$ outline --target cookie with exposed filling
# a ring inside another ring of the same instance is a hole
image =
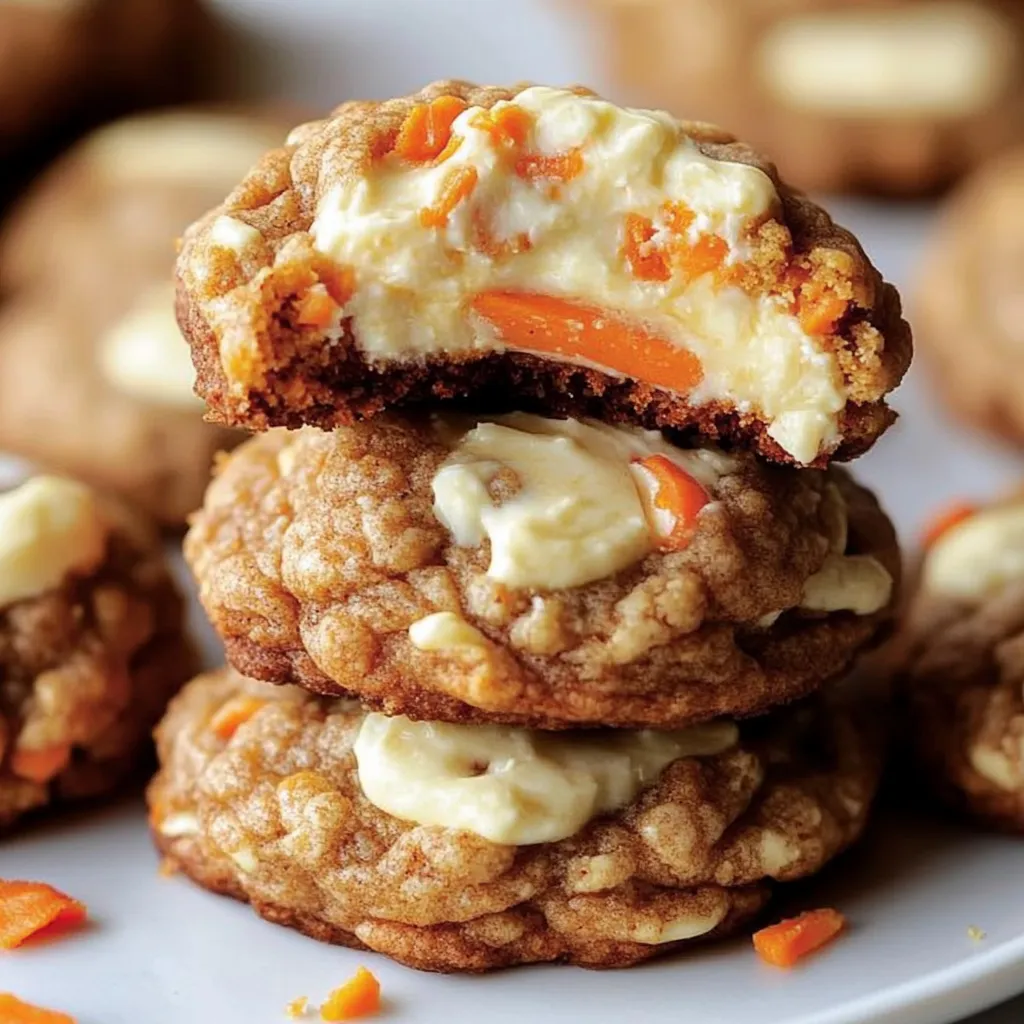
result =
[[[882,710],[831,696],[740,725],[723,720],[671,734],[600,732],[554,734],[492,726],[441,725],[392,719],[291,687],[267,687],[226,669],[194,679],[174,702],[156,733],[161,767],[148,792],[153,833],[168,862],[208,889],[250,902],[259,915],[322,940],[379,952],[410,966],[433,971],[480,971],[517,964],[562,961],[594,968],[626,966],[741,929],[766,902],[774,885],[812,875],[859,836],[880,774]]]
[[[149,520],[116,501],[65,477],[39,476],[0,496],[0,831],[14,824],[25,814],[70,801],[108,793],[125,780],[149,748],[150,730],[163,712],[168,700],[195,670],[195,659],[183,632],[183,606],[165,562],[159,536]]]
[[[947,517],[945,530],[932,541],[923,558],[920,576],[897,646],[899,691],[906,703],[908,748],[915,752],[922,777],[948,804],[991,826],[1024,832],[1024,522],[1024,500],[1019,493],[991,505]]]
[[[774,460],[816,466],[865,451],[893,418],[885,399],[906,370],[912,347],[896,291],[882,280],[853,237],[818,207],[786,186],[766,160],[716,127],[614,106],[583,90],[479,87],[441,81],[412,96],[381,102],[346,102],[325,120],[295,128],[285,146],[269,153],[228,198],[187,231],[178,263],[179,322],[192,347],[200,392],[220,421],[256,429],[279,425],[335,427],[404,404],[462,399],[484,409],[515,408],[694,431],[745,445]]]
[[[270,116],[183,109],[126,119],[95,132],[59,161],[19,205],[0,244],[0,280],[14,297],[0,316],[0,447],[94,482],[139,504],[166,525],[178,527],[201,500],[215,452],[234,444],[241,435],[203,422],[203,405],[193,392],[194,374],[188,348],[176,326],[172,277],[175,241],[189,221],[204,210],[271,145],[285,136],[286,125]]]
[[[799,187],[815,190],[856,190],[897,194],[921,194],[945,185],[997,151],[1024,138],[1024,7],[1015,0],[899,0],[868,4],[850,0],[787,0],[786,4],[758,0],[712,3],[701,0],[588,0],[606,40],[611,72],[625,91],[685,116],[697,114],[729,126],[757,146],[768,146],[784,174]]]
[[[1024,149],[1018,148],[983,166],[949,199],[926,253],[914,298],[915,321],[923,339],[924,362],[948,407],[966,422],[1024,444],[1024,406],[1014,382],[1024,369],[1024,181]]]
[[[356,694],[371,707],[426,720],[504,722],[550,728],[591,725],[669,728],[721,715],[751,714],[801,696],[843,670],[889,619],[900,562],[892,527],[874,499],[840,470],[798,472],[707,446],[687,449],[671,445],[659,432],[514,414],[497,418],[387,416],[335,430],[272,431],[253,438],[223,459],[183,546],[206,610],[235,667],[249,676],[335,695]]]

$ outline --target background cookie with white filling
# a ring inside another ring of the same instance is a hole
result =
[[[716,121],[772,153],[783,174],[798,187],[814,190],[858,190],[912,195],[945,185],[993,153],[1024,138],[1024,7],[1016,0],[885,0],[876,4],[854,0],[735,0],[726,4],[693,0],[588,0],[603,28],[613,74],[634,103],[661,105],[680,116],[700,116]]]
[[[590,967],[622,967],[739,929],[765,904],[774,885],[813,875],[861,834],[881,768],[880,712],[853,694],[832,694],[744,724],[721,720],[674,733],[598,731],[545,734],[509,727],[419,723],[361,711],[355,703],[319,698],[291,687],[270,688],[225,669],[197,678],[178,696],[156,733],[161,767],[148,792],[154,838],[168,860],[206,888],[249,902],[260,915],[325,941],[374,950],[415,968],[437,971],[479,971],[525,963],[563,961]]]
[[[195,659],[183,632],[183,604],[167,568],[159,537],[149,520],[118,502],[65,477],[39,476],[0,496],[0,829],[13,825],[23,814],[70,800],[102,795],[126,779],[149,745],[149,733],[170,698],[195,669]]]
[[[171,276],[176,240],[190,220],[217,200],[225,185],[247,169],[287,128],[271,115],[181,109],[131,118],[106,127],[84,140],[41,179],[14,214],[0,244],[0,281],[13,298],[0,315],[0,448],[91,480],[132,499],[169,527],[180,526],[201,499],[215,452],[238,441],[238,435],[203,422],[203,405],[193,392],[193,372],[188,349],[176,326]]]
[[[237,669],[267,682],[292,682],[329,695],[356,693],[371,706],[428,720],[509,722],[547,728],[582,726],[674,727],[724,714],[752,714],[803,695],[844,670],[888,622],[898,589],[899,555],[891,525],[872,496],[841,471],[796,471],[711,447],[677,448],[656,431],[514,414],[506,417],[383,417],[328,433],[313,428],[260,434],[225,457],[185,540],[185,553],[199,585],[200,598]]]

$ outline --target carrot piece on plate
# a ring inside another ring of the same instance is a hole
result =
[[[320,1008],[320,1016],[323,1021],[334,1022],[351,1020],[375,1014],[380,1008],[380,984],[374,975],[361,966],[351,979],[331,992]]]
[[[922,535],[922,546],[927,549],[934,545],[943,535],[956,526],[973,516],[978,510],[977,506],[966,502],[957,502],[940,511],[930,519],[926,525]]]
[[[0,879],[0,949],[14,949],[29,938],[45,929],[64,929],[80,923],[85,919],[87,912],[85,905],[45,883],[26,881]]]
[[[0,1024],[76,1024],[74,1018],[61,1012],[45,1009],[23,1002],[11,993],[0,993]]]
[[[478,294],[472,302],[472,309],[493,327],[502,341],[513,348],[577,359],[659,387],[686,394],[700,382],[703,374],[700,362],[692,352],[658,336],[641,323],[627,320],[610,310],[556,297],[526,292],[488,291]]]
[[[833,909],[825,908],[806,912],[793,919],[785,920],[756,932],[753,936],[754,949],[765,963],[780,967],[791,967],[804,957],[818,949],[836,937],[845,928],[845,919],[841,913]]]
[[[708,494],[696,479],[665,455],[657,454],[635,461],[633,470],[640,473],[648,499],[648,518],[662,550],[682,550],[689,543],[698,513],[709,501]]]
[[[267,703],[267,701],[242,695],[230,698],[215,712],[210,721],[210,729],[221,739],[229,741],[236,731]]]

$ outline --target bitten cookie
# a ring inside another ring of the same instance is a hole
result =
[[[1020,444],[1024,443],[1024,400],[1018,382],[1024,373],[1024,148],[1018,148],[979,169],[949,200],[935,234],[928,245],[914,297],[915,322],[921,337],[925,364],[949,408],[966,421]]]
[[[751,714],[804,695],[847,667],[890,617],[900,561],[891,525],[872,497],[839,470],[797,472],[707,447],[677,449],[656,432],[516,414],[495,419],[385,417],[333,431],[274,431],[252,439],[223,460],[184,544],[205,608],[238,670],[271,682],[294,682],[325,695],[354,693],[373,707],[434,721],[502,721],[548,728],[588,725],[674,727],[720,715]]]
[[[178,264],[179,321],[192,346],[200,392],[221,421],[254,429],[277,425],[343,425],[397,405],[462,398],[481,408],[516,408],[691,430],[745,444],[774,460],[812,466],[866,451],[893,418],[885,400],[908,366],[912,344],[895,289],[884,283],[851,235],[777,178],[773,165],[716,127],[615,106],[581,90],[482,87],[441,81],[412,96],[381,102],[346,102],[325,120],[296,128],[285,147],[272,151],[222,204],[187,231]]]
[[[952,806],[998,828],[1024,832],[1024,516],[1024,497],[1020,493],[981,509],[960,511],[928,548],[923,561],[919,584],[901,634],[899,689],[907,702],[909,745],[916,753],[923,778]]]
[[[0,152],[6,162],[60,142],[70,133],[136,108],[191,99],[202,76],[213,28],[201,0],[3,0],[0,4]],[[24,168],[6,163],[0,178],[16,177]]]
[[[524,963],[563,961],[590,967],[622,967],[742,928],[765,903],[774,884],[812,875],[860,835],[881,771],[880,710],[828,698],[740,725],[721,721],[674,733],[600,731],[551,735],[497,726],[442,725],[394,719],[296,689],[253,683],[227,669],[197,678],[178,696],[157,732],[161,768],[148,793],[155,839],[168,861],[205,887],[250,902],[259,915],[325,941],[374,950],[415,968],[438,971],[478,971]]]
[[[908,194],[928,192],[946,184],[992,154],[1024,138],[1024,6],[1016,0],[889,0],[874,4],[851,0],[786,0],[731,0],[727,4],[695,0],[588,0],[604,29],[614,77],[636,99],[661,105],[683,116],[708,118],[731,128],[756,146],[768,146],[786,177],[799,187],[814,190],[856,190]]]
[[[168,526],[177,527],[200,502],[215,452],[236,442],[240,435],[203,422],[203,403],[193,394],[193,372],[188,348],[176,326],[171,278],[175,241],[189,221],[211,205],[287,129],[269,116],[177,110],[120,121],[95,133],[59,161],[18,207],[0,246],[0,280],[15,297],[0,315],[0,447],[122,493]]]
[[[159,537],[147,519],[67,478],[39,476],[0,496],[0,830],[12,825],[27,812],[113,790],[138,764],[152,728],[171,696],[195,671],[195,659],[183,632],[183,607],[164,560]]]

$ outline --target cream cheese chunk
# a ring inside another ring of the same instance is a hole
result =
[[[428,652],[447,651],[458,648],[476,648],[488,646],[489,642],[482,633],[455,613],[447,611],[432,614],[416,621],[409,628],[410,641],[417,649]]]
[[[181,335],[175,318],[174,287],[169,283],[161,283],[144,292],[130,311],[102,340],[99,353],[100,368],[105,378],[117,389],[142,401],[180,408],[198,413],[204,404],[193,392],[194,372],[189,347]]]
[[[845,385],[835,357],[806,334],[785,300],[773,295],[752,296],[735,284],[716,282],[711,271],[690,276],[674,272],[666,281],[637,277],[623,257],[627,216],[647,217],[654,232],[649,244],[669,243],[673,230],[666,204],[684,204],[690,219],[681,236],[691,245],[711,235],[727,244],[726,266],[749,256],[748,227],[778,210],[780,200],[772,180],[758,168],[708,157],[667,113],[622,108],[565,90],[531,86],[492,111],[518,106],[531,119],[523,151],[545,158],[579,151],[582,170],[556,186],[523,175],[482,126],[480,108],[464,110],[452,125],[459,146],[442,161],[415,165],[388,159],[330,189],[321,199],[310,231],[317,248],[355,272],[356,290],[343,309],[359,346],[371,360],[417,359],[430,354],[504,349],[508,342],[472,302],[483,293],[537,293],[631,318],[672,348],[691,353],[700,363],[700,380],[666,388],[685,392],[695,406],[717,401],[760,412],[773,439],[798,462],[809,462],[838,441],[838,414],[846,402]],[[421,211],[436,206],[453,174],[473,175],[472,195],[454,206],[443,227],[424,225]],[[625,375],[606,352],[564,354],[535,350],[539,354]],[[481,245],[482,231],[493,244]]]
[[[496,844],[521,845],[554,842],[572,836],[594,817],[628,804],[672,762],[687,757],[714,756],[734,746],[739,734],[732,722],[717,722],[671,732],[617,730],[553,733],[508,727],[421,722],[369,712],[362,724],[354,746],[361,789],[370,802],[393,817],[423,825],[470,831]]]
[[[61,585],[67,576],[73,573],[87,573],[96,567],[104,557],[108,531],[93,493],[87,487],[74,481],[54,476],[37,476],[14,489],[0,495],[0,608],[36,596]]]
[[[926,591],[970,602],[981,602],[1010,583],[1024,581],[1024,504],[1011,503],[982,510],[947,530],[930,548],[923,567],[922,584]]]
[[[993,104],[1010,83],[1018,55],[1011,26],[989,6],[955,1],[907,3],[871,9],[865,5],[851,5],[847,9],[814,11],[781,19],[764,34],[756,50],[754,65],[759,79],[777,99],[794,107],[826,115],[878,118],[944,118],[969,116]]]
[[[823,612],[850,611],[858,615],[874,614],[889,603],[893,588],[893,579],[887,569],[874,556],[860,555],[830,554],[821,569],[806,581],[800,608]]]
[[[729,457],[709,449],[683,450],[668,444],[659,433],[572,420],[552,420],[521,413],[482,421],[457,440],[452,456],[440,467],[433,481],[435,513],[461,547],[474,547],[489,540],[491,557],[487,575],[512,587],[546,589],[573,587],[607,577],[644,557],[654,545],[644,506],[630,465],[633,459],[660,453],[676,463],[708,489],[735,463]],[[494,500],[488,485],[503,471],[512,471],[519,489],[500,503]]]

